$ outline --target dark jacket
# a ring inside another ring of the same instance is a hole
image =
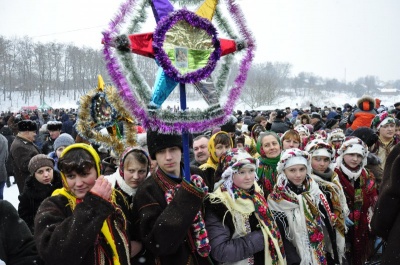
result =
[[[10,151],[11,145],[15,138],[15,137],[12,132],[12,131],[8,126],[4,126],[4,127],[0,129],[0,133],[7,139],[8,143],[8,147],[9,155],[6,164],[6,168],[8,176],[14,176],[13,165],[13,161],[12,156]]]
[[[288,124],[282,120],[278,119],[275,119],[272,124],[270,130],[275,132],[276,133],[282,133],[286,132],[290,128]]]
[[[19,202],[18,209],[18,213],[21,218],[26,222],[32,233],[34,233],[34,219],[38,209],[43,200],[50,196],[55,189],[62,188],[62,182],[60,174],[56,171],[53,170],[53,180],[51,184],[47,185],[40,183],[32,174],[26,180],[23,192],[18,196]]]
[[[150,251],[159,264],[173,265],[200,264],[212,264],[210,259],[201,257],[196,251],[193,241],[194,240],[190,229],[197,212],[201,209],[204,192],[191,184],[181,179],[167,177],[159,168],[155,172],[140,185],[135,196],[133,209],[135,218],[134,227],[137,228],[145,248]],[[171,202],[168,205],[165,198],[166,188],[159,180],[156,174],[163,174],[163,180],[171,186],[181,185],[175,194]]]
[[[315,132],[322,129],[325,129],[325,123],[321,120],[320,120],[315,124],[313,126],[314,131],[313,129],[314,133]]]
[[[20,219],[16,210],[12,204],[7,201],[0,200],[0,260],[4,261],[7,264],[18,265],[41,264],[35,245],[32,234],[24,221]]]
[[[121,265],[129,264],[129,250],[125,248],[128,239],[125,233],[125,222],[120,210],[111,203],[98,196],[88,192],[85,196],[82,202],[78,203],[73,212],[66,197],[62,195],[53,196],[48,198],[43,201],[39,209],[35,218],[35,240],[39,254],[48,265],[68,265],[72,264],[77,265],[81,264],[100,265],[113,265],[112,249],[107,242],[104,235],[100,232],[104,222],[107,218],[112,225],[110,231],[114,239]],[[117,193],[116,196],[122,196]]]
[[[47,141],[44,142],[42,148],[42,154],[48,155],[50,153],[56,150],[54,150],[54,145],[55,139],[50,139],[52,138],[48,137]]]
[[[400,201],[400,189],[399,191],[400,183],[400,144],[397,144],[387,158],[387,161],[385,165],[383,178],[380,189],[380,193],[371,222],[372,232],[381,237],[388,243],[383,253],[381,264],[400,264],[400,213],[399,209]]]
[[[28,165],[31,158],[36,155],[41,153],[35,144],[23,138],[16,136],[16,137],[11,146],[10,151],[12,155],[13,161],[14,176],[17,183],[18,189],[20,194],[22,192],[24,187],[26,178],[31,174],[28,169]]]
[[[233,239],[232,237],[235,231],[235,228],[233,223],[231,214],[223,203],[211,204],[208,199],[206,202],[206,217],[205,215],[206,228],[208,233],[211,246],[211,252],[212,258],[218,262],[234,262],[245,259],[251,256],[254,256],[254,264],[265,264],[264,259],[264,242],[262,230],[258,227],[258,221],[254,213],[249,217],[251,232],[244,236]]]

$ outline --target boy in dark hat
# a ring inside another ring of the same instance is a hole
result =
[[[14,175],[18,188],[20,194],[23,191],[25,180],[29,175],[28,165],[31,158],[36,155],[40,153],[40,149],[34,144],[35,136],[36,138],[37,125],[34,121],[28,120],[23,120],[18,123],[18,133],[10,148],[10,150],[13,160]]]
[[[164,134],[150,130],[147,133],[147,143],[151,159],[155,159],[159,165],[154,173],[141,184],[137,191],[134,201],[134,222],[145,248],[152,254],[159,264],[189,264],[195,261],[199,264],[212,264],[208,257],[209,247],[208,240],[200,241],[200,232],[207,232],[202,227],[202,218],[196,218],[199,216],[203,198],[206,194],[203,189],[184,179],[181,160],[182,154],[182,139],[180,135],[170,134]],[[205,184],[198,175],[191,175],[201,183]],[[196,168],[191,167],[191,174],[195,173]],[[201,229],[195,232],[193,226]]]

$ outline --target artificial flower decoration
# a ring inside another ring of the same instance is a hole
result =
[[[124,103],[119,96],[117,90],[111,86],[105,86],[104,82],[100,74],[98,77],[98,87],[90,91],[80,99],[80,106],[75,127],[80,136],[89,141],[96,144],[103,144],[114,150],[119,155],[129,146],[136,146],[136,127],[133,119],[130,114],[126,110]],[[120,121],[123,124],[124,136],[120,131],[118,124]],[[103,133],[99,130],[106,128],[107,133]]]
[[[155,0],[138,2],[133,0],[129,0],[121,5],[119,14],[113,19],[108,30],[103,32],[104,54],[109,73],[117,87],[120,95],[127,104],[133,115],[139,119],[146,128],[157,128],[163,132],[179,132],[185,131],[198,132],[222,124],[231,112],[246,80],[248,71],[254,55],[255,42],[245,24],[242,12],[234,0],[225,0],[227,10],[238,29],[240,37],[236,35],[218,6],[222,4],[215,0],[188,0],[174,1],[185,8],[177,8],[168,0]],[[200,93],[209,105],[208,109],[195,111],[189,110],[178,113],[171,113],[160,109],[162,105],[169,95],[178,84],[192,84]],[[132,53],[153,58],[159,67],[153,88],[150,93],[149,85],[145,81],[134,61]],[[225,88],[233,53],[241,50],[244,52],[234,84],[223,107],[219,102],[221,91]],[[157,24],[155,31],[151,33],[137,33],[140,23],[146,21],[146,14],[145,9],[150,6]],[[120,34],[119,29],[127,18],[129,14],[134,14],[131,25],[126,33]],[[231,39],[218,38],[218,30],[223,30]],[[189,9],[190,4],[198,6],[194,12]],[[217,66],[223,56],[224,60],[216,72]],[[213,23],[214,15],[218,23]],[[211,80],[216,76],[216,84]]]

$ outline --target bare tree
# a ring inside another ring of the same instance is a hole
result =
[[[252,108],[255,108],[262,105],[270,105],[274,103],[282,94],[283,90],[285,87],[287,78],[290,72],[291,66],[289,63],[283,63],[277,62],[273,63],[267,62],[269,63],[262,63],[253,65],[249,72],[247,82],[241,97],[241,100],[247,104]]]

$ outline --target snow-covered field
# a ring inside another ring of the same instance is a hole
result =
[[[17,186],[17,184],[14,184],[9,187],[9,189],[6,185],[4,188],[3,199],[8,201],[13,204],[16,209],[18,208],[19,201],[18,198],[19,192]],[[12,176],[11,178],[11,182],[15,181],[14,180]]]
[[[357,103],[358,98],[346,93],[332,93],[324,92],[317,95],[303,96],[283,96],[278,99],[277,102],[272,105],[259,106],[255,109],[262,110],[290,107],[293,108],[308,108],[310,103],[318,107],[330,106],[342,107],[346,103],[353,105]],[[29,102],[25,103],[20,100],[21,96],[19,94],[15,93],[12,100],[5,100],[0,99],[0,111],[9,111],[16,112],[24,106],[31,106],[33,105],[40,106],[40,101],[38,96],[32,97]],[[54,100],[54,98],[49,98],[44,101],[54,108],[78,108],[77,100],[69,98],[63,98],[63,101]],[[400,95],[396,96],[374,95],[382,100],[381,104],[387,106],[391,106],[396,102],[400,102]],[[192,109],[204,109],[207,107],[207,103],[202,99],[195,100],[188,100],[187,105]],[[250,106],[238,100],[234,110],[251,110]],[[173,100],[167,100],[162,107],[165,108],[168,106],[179,106],[179,101],[175,99]],[[225,105],[225,100],[221,99],[221,104]]]

